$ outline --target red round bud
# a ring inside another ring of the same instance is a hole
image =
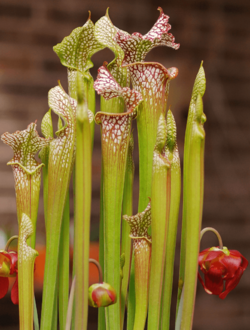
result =
[[[105,307],[113,304],[116,303],[117,298],[116,296],[116,292],[112,286],[107,283],[101,283],[93,284],[93,285],[89,287],[89,295],[88,302],[90,306],[95,307]]]

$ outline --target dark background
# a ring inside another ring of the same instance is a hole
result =
[[[250,180],[249,126],[250,118],[250,0],[186,0],[153,1],[147,0],[108,1],[86,0],[44,0],[40,1],[22,0],[0,0],[0,134],[25,129],[31,121],[37,120],[39,130],[42,117],[48,109],[47,98],[48,90],[56,85],[58,79],[67,89],[66,69],[62,67],[52,47],[59,42],[75,28],[84,24],[88,17],[88,10],[92,11],[92,18],[94,22],[104,15],[107,7],[110,7],[110,18],[116,26],[131,33],[137,31],[143,34],[147,33],[158,17],[157,7],[161,6],[166,14],[170,16],[171,31],[181,46],[178,51],[164,47],[156,48],[148,54],[146,60],[158,61],[167,67],[176,66],[179,70],[179,76],[171,83],[169,103],[177,121],[179,150],[182,158],[186,119],[193,83],[201,61],[203,59],[207,82],[207,88],[204,99],[204,111],[207,117],[206,125],[205,186],[203,227],[210,226],[215,227],[221,233],[225,247],[238,250],[250,260],[250,222],[249,218]],[[223,301],[216,296],[210,296],[205,293],[199,283],[193,329],[198,330],[238,330],[250,329],[250,268],[249,266],[236,289]],[[0,142],[0,227],[9,234],[17,234],[16,209],[12,170],[6,164],[12,157],[12,150]],[[101,148],[99,127],[96,126],[93,160],[93,190],[91,238],[98,241],[99,201]],[[17,307],[11,305],[10,296],[0,300],[0,329],[7,330],[18,329]],[[95,79],[97,69],[104,60],[110,61],[114,56],[108,49],[93,56],[95,67],[91,71]],[[45,244],[43,212],[40,206],[38,218],[37,240],[39,244]],[[202,249],[218,244],[213,234],[206,234],[202,242]],[[135,156],[136,166],[134,213],[136,212],[138,196],[138,156]],[[178,240],[175,278],[178,273],[179,242]],[[94,324],[95,314],[91,308],[91,318]],[[99,110],[99,97],[97,97],[97,110]]]

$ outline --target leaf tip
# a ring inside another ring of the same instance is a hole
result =
[[[156,139],[155,150],[161,152],[164,146],[165,146],[167,134],[167,126],[165,117],[162,112],[159,118],[157,130],[157,135]]]
[[[198,72],[196,76],[196,78],[194,84],[192,96],[192,97],[195,101],[199,93],[200,93],[202,98],[204,94],[206,89],[206,83],[205,72],[203,66],[203,61],[202,61]]]
[[[160,13],[160,17],[163,13],[163,11],[162,6],[161,8],[160,5],[157,9]]]
[[[109,12],[109,7],[107,7],[105,15],[108,19],[110,19]]]
[[[167,113],[167,146],[172,152],[174,148],[176,146],[176,142],[177,134],[176,124],[172,111],[169,109]]]

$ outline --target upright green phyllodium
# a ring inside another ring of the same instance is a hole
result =
[[[150,274],[149,301],[148,328],[149,330],[158,329],[159,325],[161,305],[162,291],[164,272],[165,258],[169,216],[170,204],[171,182],[170,162],[168,158],[168,153],[165,152],[165,148],[168,148],[167,141],[167,123],[164,114],[161,114],[159,119],[156,142],[154,150],[153,162],[152,185],[152,197],[151,201],[152,215],[152,250]]]
[[[35,250],[28,246],[26,240],[32,235],[33,231],[33,227],[32,223],[30,219],[27,215],[23,213],[19,225],[18,250],[18,282],[19,304],[19,318],[20,330],[33,330],[33,312],[34,290],[34,265],[35,259],[38,254]]]
[[[74,255],[76,283],[75,292],[75,329],[83,330],[87,329],[88,311],[88,298],[89,276],[89,255],[90,233],[91,201],[91,190],[92,186],[91,182],[92,176],[92,154],[91,131],[90,125],[94,118],[92,112],[88,108],[87,100],[86,100],[84,92],[84,85],[79,75],[78,77],[78,89],[77,94],[78,98],[76,120],[76,134],[77,138],[76,147],[75,178],[75,212],[74,235]]]
[[[170,80],[175,78],[179,71],[175,68],[166,69],[161,64],[155,63],[149,63],[143,62],[148,52],[155,47],[160,46],[167,46],[175,49],[179,49],[179,44],[174,43],[175,39],[169,31],[172,26],[168,23],[169,17],[164,14],[163,10],[159,7],[160,14],[158,19],[149,32],[143,36],[139,33],[133,33],[132,35],[124,34],[123,31],[118,31],[114,39],[124,52],[124,57],[122,65],[128,67],[133,88],[141,93],[144,102],[140,106],[137,119],[139,150],[139,183],[140,187],[139,196],[139,212],[143,211],[147,204],[147,200],[151,193],[152,164],[154,145],[155,147],[158,121],[161,113],[166,111],[166,107]]]
[[[181,318],[181,325],[175,329],[187,330],[192,328],[193,315],[195,300],[197,279],[198,259],[200,240],[200,232],[202,219],[204,180],[204,155],[205,133],[203,125],[206,120],[206,116],[203,112],[203,106],[202,97],[205,92],[206,83],[204,70],[201,63],[201,66],[195,80],[189,110],[185,137],[184,152],[183,192],[183,219],[182,228],[181,251],[179,282],[178,303],[182,294],[183,296],[183,306],[178,309],[178,318]],[[183,282],[184,286],[182,291]]]
[[[89,11],[89,17],[86,23],[81,27],[74,29],[70,35],[64,38],[62,42],[53,47],[54,50],[60,59],[61,63],[68,68],[68,85],[69,95],[73,98],[77,100],[77,74],[80,75],[84,83],[84,90],[89,110],[91,110],[95,115],[95,92],[93,86],[93,78],[88,70],[93,67],[93,63],[90,58],[97,52],[103,49],[105,47],[95,38],[94,31],[94,25],[91,19],[91,15]],[[91,125],[91,135],[93,140],[94,128],[94,120]]]
[[[169,110],[167,114],[167,138],[166,143],[165,152],[169,161],[171,165],[170,171],[171,181],[170,206],[168,226],[167,234],[164,278],[162,289],[161,318],[160,329],[165,330],[169,329],[170,323],[170,312],[172,292],[172,287],[174,271],[174,263],[177,231],[180,201],[181,189],[181,174],[180,161],[177,143],[177,133],[176,124],[172,112]]]
[[[24,131],[16,131],[15,133],[11,134],[7,132],[1,136],[2,141],[13,149],[14,155],[12,159],[7,164],[12,166],[15,183],[18,223],[19,221],[19,225],[24,212],[31,220],[33,228],[33,232],[28,241],[29,246],[33,248],[35,247],[36,233],[36,225],[38,209],[41,177],[41,169],[44,164],[39,164],[35,158],[35,154],[41,149],[49,144],[50,139],[46,139],[39,137],[38,133],[36,130],[36,123],[31,123]]]
[[[151,224],[151,207],[149,203],[146,209],[142,212],[134,216],[130,216],[124,215],[123,218],[125,220],[129,223],[131,230],[130,236],[133,240],[134,257],[135,271],[135,286],[136,304],[135,317],[133,329],[136,330],[144,330],[147,314],[148,303],[149,281],[150,266],[151,248],[151,237],[147,234],[148,229]]]
[[[121,87],[130,86],[130,80],[127,72],[129,71],[121,66],[124,55],[124,53],[120,46],[116,43],[114,39],[116,34],[119,29],[113,25],[109,17],[108,8],[105,15],[96,22],[95,27],[95,36],[98,41],[105,47],[107,47],[114,53],[115,57],[110,63],[104,62],[104,64],[108,69],[114,78]],[[124,100],[122,96],[108,99],[101,97],[101,106],[100,104],[101,111],[112,113],[120,113],[124,112],[125,108]],[[99,241],[99,245],[100,249],[99,260],[102,267],[104,266],[103,253],[104,247],[103,243],[104,239],[103,226],[103,198],[102,194],[103,178],[103,165],[102,168],[101,187],[100,202],[100,218]],[[105,330],[105,320],[104,309],[100,308],[98,312],[99,313],[98,330]],[[126,186],[130,183],[125,183],[125,190]],[[123,305],[122,301],[122,310],[124,310]]]
[[[39,154],[39,158],[40,158],[44,165],[42,169],[43,173],[43,196],[44,208],[44,212],[45,224],[47,219],[47,214],[48,194],[48,174],[49,154],[49,145],[45,145],[47,146],[43,147]],[[44,137],[52,139],[53,137],[53,127],[51,113],[51,109],[49,109],[47,113],[44,116],[42,120],[41,127],[41,131]]]
[[[49,330],[52,326],[54,301],[56,294],[56,288],[59,248],[61,225],[66,196],[68,189],[74,161],[75,153],[76,125],[76,101],[67,95],[61,86],[53,87],[49,92],[49,105],[56,114],[61,118],[63,126],[56,132],[57,138],[52,141],[50,145],[49,155],[48,176],[48,201],[47,210],[46,233],[46,258],[44,278],[44,285],[41,326],[41,330]]]
[[[121,253],[124,257],[124,263],[122,272],[121,295],[121,323],[123,326],[124,319],[126,302],[127,300],[128,286],[131,264],[131,239],[129,236],[130,231],[130,227],[126,220],[122,220],[122,234],[121,249]],[[133,151],[134,147],[134,143],[133,134],[131,134],[128,150],[127,160],[126,167],[124,188],[123,201],[122,214],[131,216],[133,213],[133,192],[134,170]]]
[[[65,327],[68,304],[69,280],[69,213],[69,193],[66,199],[61,229],[59,261],[58,291],[59,301],[59,323],[61,328]],[[47,221],[48,188],[48,176],[49,154],[49,146],[45,146],[39,154],[40,159],[41,159],[45,166],[43,168],[43,194],[44,208],[45,226]],[[53,138],[53,127],[51,113],[51,109],[44,115],[41,125],[41,130],[43,135],[47,138],[49,137]],[[57,325],[57,310],[58,306],[57,305],[58,301],[56,299],[54,309],[54,324],[53,328],[56,329]],[[58,123],[58,131],[63,125],[59,116]]]
[[[134,33],[131,35],[115,27],[110,20],[108,13],[97,22],[95,26],[95,35],[99,42],[112,50],[115,54],[115,58],[107,67],[118,83],[122,86],[129,86],[130,77],[134,89],[140,92],[144,101],[140,107],[137,120],[138,126],[139,146],[140,168],[140,186],[139,211],[144,210],[147,204],[147,199],[151,194],[152,159],[156,136],[157,125],[161,111],[165,111],[166,103],[169,86],[168,81],[177,76],[178,71],[174,68],[168,70],[156,63],[144,63],[143,61],[147,53],[155,47],[164,45],[175,49],[179,49],[179,44],[174,43],[174,37],[168,32],[171,28],[168,22],[169,18],[162,10],[159,6],[160,15],[157,21],[150,31],[144,37],[139,33]],[[121,105],[119,110],[119,106],[112,104],[113,109],[118,109],[119,113],[123,111]],[[104,104],[103,106],[109,106]]]
[[[138,110],[137,124],[138,132],[139,154],[140,163],[139,166],[139,183],[140,187],[139,198],[139,211],[145,208],[148,196],[151,196],[152,173],[153,163],[153,152],[156,141],[157,129],[159,119],[162,112],[165,116],[169,86],[169,82],[177,76],[178,72],[176,68],[167,69],[159,63],[150,63],[142,62],[129,65],[131,76],[132,85],[135,90],[141,93],[144,102],[140,106]]]
[[[64,38],[62,42],[54,47],[54,50],[60,58],[62,64],[68,68],[68,87],[70,96],[77,100],[79,99],[78,86],[79,80],[81,80],[82,87],[81,92],[81,99],[84,94],[84,101],[87,107],[92,113],[92,118],[95,112],[95,91],[93,87],[93,78],[88,70],[94,66],[91,60],[92,55],[104,48],[96,39],[94,35],[94,25],[90,18],[90,11],[89,13],[89,17],[86,23],[81,27],[74,29],[70,35]],[[90,212],[83,206],[82,201],[79,203],[82,198],[82,192],[81,191],[89,189],[84,186],[76,191],[76,201],[75,233],[78,238],[75,242],[74,255],[74,269],[77,268],[80,272],[76,277],[76,299],[80,295],[82,291],[79,287],[81,277],[84,282],[85,290],[86,292],[88,285],[87,273],[88,275],[88,265],[86,262],[84,269],[84,280],[83,278],[81,268],[81,257],[80,255],[83,251],[80,251],[81,239],[81,235],[82,231],[79,226],[83,227],[83,217],[86,225],[86,214]],[[74,320],[78,319],[78,328],[82,328],[79,323],[80,322],[85,323],[85,328],[87,325],[87,317],[85,317],[87,305],[87,296],[85,293],[84,314],[84,322],[80,317],[82,307],[79,300],[79,304],[75,305],[77,310],[78,314]],[[79,153],[83,147],[82,137],[87,134],[83,132],[84,126],[78,119],[78,122],[77,146],[76,147]],[[79,170],[75,171],[74,188],[77,184],[78,189],[83,181],[83,171],[79,160],[78,165]],[[84,231],[85,235],[84,243],[84,255],[88,254],[88,247],[89,238],[87,239],[87,233],[89,230],[85,228],[88,231]],[[91,120],[90,124],[91,142],[93,148],[94,128],[94,120]],[[85,172],[84,176],[89,179],[91,179],[91,173]],[[91,161],[91,156],[88,155],[86,163]],[[76,265],[75,262],[76,258],[78,258],[78,262]],[[85,215],[83,215],[83,210],[85,210]],[[88,119],[88,110],[86,113]],[[89,194],[85,195],[87,199]],[[83,156],[81,154],[78,159]],[[87,187],[91,187],[89,183]]]
[[[123,97],[126,103],[128,111],[126,113],[116,114],[100,112],[96,114],[95,121],[102,126],[102,150],[103,172],[103,193],[104,245],[104,281],[112,286],[117,293],[117,303],[106,308],[106,327],[110,330],[117,330],[117,326],[120,325],[120,272],[114,270],[120,269],[120,238],[122,202],[125,172],[129,139],[130,139],[131,125],[132,119],[136,117],[136,113],[135,109],[141,101],[141,95],[137,92],[133,91],[126,87],[122,89],[105,66],[99,69],[97,79],[94,84],[96,91],[106,99],[110,99],[114,97]]]

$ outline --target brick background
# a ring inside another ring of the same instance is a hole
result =
[[[250,224],[249,220],[250,174],[250,155],[249,150],[250,132],[249,128],[250,80],[250,2],[245,0],[186,0],[153,1],[149,0],[106,1],[52,0],[33,1],[29,0],[0,0],[0,134],[25,129],[31,121],[37,120],[40,127],[42,117],[48,108],[47,101],[48,90],[56,85],[58,78],[66,88],[66,69],[62,66],[51,48],[60,41],[76,27],[84,24],[88,16],[87,10],[91,10],[93,22],[104,15],[106,8],[110,6],[110,17],[115,25],[131,33],[135,31],[146,33],[154,23],[158,16],[156,9],[159,4],[170,17],[171,31],[181,46],[178,52],[164,47],[155,49],[147,56],[147,60],[159,61],[167,67],[175,66],[179,68],[179,76],[171,85],[169,103],[175,115],[178,127],[178,143],[182,155],[186,118],[193,82],[201,61],[203,59],[207,80],[207,88],[204,100],[204,110],[207,117],[206,132],[205,179],[205,192],[203,226],[214,226],[222,234],[225,245],[232,249],[237,249],[250,260]],[[237,288],[223,301],[214,296],[208,296],[198,283],[197,302],[193,330],[225,329],[230,330],[247,330],[250,326],[250,266],[243,276]],[[0,143],[0,227],[11,234],[17,233],[15,197],[11,167],[6,167],[6,162],[13,156],[10,148]],[[100,130],[96,126],[93,166],[92,238],[97,240],[99,211],[100,153]],[[18,329],[14,317],[7,317],[2,306],[7,304],[8,297],[0,302],[0,329]],[[97,69],[104,60],[110,60],[114,57],[108,49],[93,56],[95,67],[92,72],[95,78]],[[44,225],[41,205],[38,218],[38,243],[44,243]],[[203,239],[202,249],[216,243],[215,237],[207,234]],[[135,213],[137,207],[138,181],[138,175],[135,179]],[[176,263],[176,276],[178,271],[178,257]],[[138,174],[138,157],[135,157],[137,169]],[[97,110],[100,103],[97,97]]]

